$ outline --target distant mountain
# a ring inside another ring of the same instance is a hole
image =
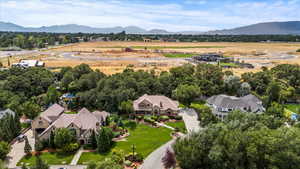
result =
[[[242,34],[247,35],[269,34],[283,34],[281,35],[288,34],[300,34],[300,21],[290,21],[288,22],[272,22],[260,23],[242,27],[237,28],[233,29],[223,30],[211,31],[204,33],[207,34],[212,34],[231,35],[238,35]]]
[[[42,32],[65,33],[76,33],[80,32],[85,33],[118,33],[124,31],[131,34],[209,34],[232,35],[238,35],[243,34],[247,35],[270,34],[300,34],[300,21],[278,22],[274,22],[260,23],[252,25],[231,29],[211,31],[207,32],[193,31],[171,32],[162,29],[158,29],[146,30],[136,26],[120,27],[97,28],[86,26],[74,24],[59,25],[49,26],[45,26],[37,28],[27,27],[20,26],[12,23],[2,22],[0,20],[0,31],[25,32]]]
[[[0,22],[0,31],[24,32],[42,32],[63,33],[80,33],[78,32],[85,33],[119,33],[123,31],[127,33],[138,34],[159,34],[163,33],[166,34],[170,34],[172,33],[165,30],[155,29],[148,31],[144,29],[135,26],[121,27],[100,28],[95,28],[87,26],[79,25],[75,24],[59,25],[49,26],[45,26],[37,28],[27,27],[20,26],[12,23],[2,22]]]

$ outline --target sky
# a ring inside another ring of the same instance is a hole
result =
[[[20,25],[30,27],[35,27],[66,24],[77,24],[95,27],[134,26],[138,26],[147,30],[154,29],[164,29],[170,31],[203,31],[233,28],[261,22],[282,21],[293,21],[300,20],[300,0],[0,0],[0,21],[11,22]]]

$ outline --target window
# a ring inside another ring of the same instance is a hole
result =
[[[43,121],[39,121],[38,124],[41,125],[43,124]]]

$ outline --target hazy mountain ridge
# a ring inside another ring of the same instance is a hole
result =
[[[25,32],[42,32],[65,33],[76,33],[80,32],[85,33],[118,33],[124,31],[131,34],[209,34],[214,35],[212,34],[229,35],[248,35],[271,34],[293,34],[297,35],[300,34],[300,21],[291,21],[287,22],[271,22],[261,23],[230,29],[211,31],[206,32],[194,31],[170,32],[166,30],[161,29],[157,29],[147,30],[136,26],[120,27],[97,28],[86,26],[74,24],[59,25],[47,26],[36,28],[25,27],[11,23],[4,22],[0,22],[0,31]]]

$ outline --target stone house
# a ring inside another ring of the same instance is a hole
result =
[[[77,139],[79,143],[84,144],[89,143],[89,138],[93,131],[97,132],[100,127],[105,123],[106,119],[110,114],[102,110],[102,112],[98,111],[91,112],[85,108],[81,109],[77,114],[70,114],[64,113],[64,108],[57,104],[52,105],[54,106],[49,107],[46,111],[42,112],[40,116],[34,119],[32,123],[32,128],[35,136],[42,140],[50,139],[49,138],[51,134],[55,129],[62,128],[67,128],[74,131],[76,134]]]
[[[174,114],[178,114],[180,109],[179,108],[179,102],[177,101],[175,101],[165,96],[155,95],[149,95],[145,94],[133,102],[133,106],[134,110],[136,113],[140,113],[151,114],[151,113],[158,114],[166,114],[170,115]]]

